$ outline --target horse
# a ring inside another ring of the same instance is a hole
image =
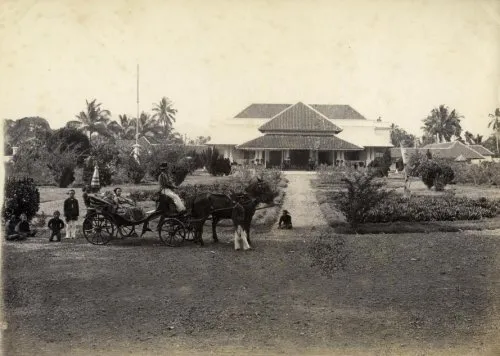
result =
[[[195,196],[191,204],[191,217],[198,222],[195,227],[195,241],[199,242],[202,247],[204,245],[202,236],[203,232],[203,225],[210,215],[212,216],[212,237],[214,242],[218,242],[216,227],[219,221],[225,219],[233,219],[233,223],[236,228],[240,227],[245,233],[248,243],[251,244],[250,239],[250,227],[253,216],[259,203],[272,203],[274,195],[270,185],[260,177],[253,177],[246,188],[244,193],[241,194],[233,193],[229,195],[213,193],[206,193]],[[237,222],[234,220],[233,211],[237,203],[244,209],[239,208],[240,212],[244,211],[243,216],[238,217]]]

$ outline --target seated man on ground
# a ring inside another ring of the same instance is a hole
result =
[[[279,224],[278,228],[283,229],[292,229],[292,220],[291,216],[287,210],[283,210],[282,216],[280,217]]]
[[[15,226],[14,231],[7,235],[7,240],[23,240],[27,238],[28,237],[34,237],[37,231],[36,229],[31,230],[30,227],[26,214],[25,215],[24,213],[20,215],[20,220]],[[9,225],[11,225],[10,222]]]

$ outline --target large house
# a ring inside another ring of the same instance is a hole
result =
[[[451,142],[447,142],[430,144],[420,148],[404,148],[405,159],[409,159],[409,157],[417,152],[417,151],[424,155],[428,150],[433,157],[453,160],[458,162],[479,163],[485,161],[494,161],[493,157],[493,153],[481,145],[468,145],[458,141]],[[393,160],[403,157],[400,148],[391,148],[391,156]]]
[[[268,167],[273,167],[301,169],[305,168],[312,162],[316,164],[344,164],[355,163],[363,166],[370,163],[375,157],[382,155],[385,149],[392,146],[390,142],[390,124],[377,120],[369,120],[348,105],[310,105],[299,102],[295,104],[252,104],[232,118],[212,125],[210,132],[211,139],[208,145],[215,147],[227,158],[239,164],[264,164]]]

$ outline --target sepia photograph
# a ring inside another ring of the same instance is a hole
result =
[[[0,354],[8,356],[237,355],[401,355],[500,356],[500,0],[211,0],[17,0],[0,1],[0,108],[3,168],[0,172],[1,229]]]

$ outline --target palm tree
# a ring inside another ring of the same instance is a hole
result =
[[[437,108],[434,108],[427,117],[423,120],[424,124],[423,129],[426,134],[439,137],[439,142],[443,142],[443,138],[446,142],[450,142],[453,136],[460,137],[462,130],[460,123],[460,119],[463,118],[455,109],[450,112],[449,108],[445,105],[441,105]]]
[[[124,139],[134,139],[136,134],[135,119],[130,118],[125,114],[123,115],[119,115],[119,123],[122,129],[121,138]]]
[[[489,114],[489,117],[493,119],[488,123],[488,128],[492,128],[494,132],[496,138],[496,142],[497,154],[500,154],[499,147],[500,126],[500,108],[496,108],[494,114]]]
[[[173,104],[171,100],[166,97],[163,97],[158,104],[153,104],[153,118],[158,120],[161,125],[163,125],[164,133],[165,137],[167,137],[169,132],[171,131],[173,122],[175,122],[175,117],[177,110],[173,108]]]
[[[89,141],[91,141],[92,134],[96,133],[103,136],[108,137],[112,136],[109,131],[107,126],[110,120],[109,116],[111,115],[110,111],[101,108],[101,103],[96,104],[96,98],[90,102],[86,100],[86,111],[83,111],[76,115],[77,119],[82,122],[82,129],[88,132],[89,137]]]
[[[139,137],[157,137],[162,135],[162,131],[161,127],[156,119],[152,117],[149,113],[142,112],[139,119]],[[130,122],[134,129],[137,121],[134,117]]]

